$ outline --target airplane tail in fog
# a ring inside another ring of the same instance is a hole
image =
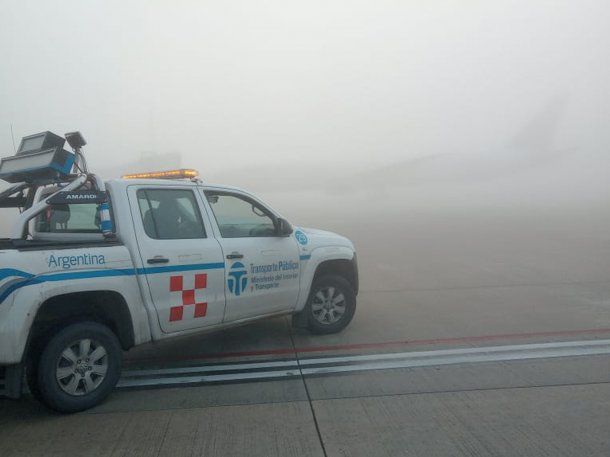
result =
[[[555,145],[558,128],[566,110],[568,99],[567,95],[559,95],[549,100],[547,104],[516,134],[508,144],[509,148],[519,151],[529,151],[534,155],[539,154],[546,155],[550,155]]]
[[[566,150],[559,150],[555,148],[557,133],[567,106],[567,96],[561,95],[550,99],[534,117],[510,139],[506,147],[467,153],[460,153],[452,151],[445,151],[432,155],[410,159],[358,174],[358,179],[351,179],[351,183],[366,183],[371,186],[389,189],[399,187],[434,185],[457,185],[491,181],[535,168],[547,166],[565,154]],[[355,187],[346,181],[334,182],[328,185],[329,192]]]

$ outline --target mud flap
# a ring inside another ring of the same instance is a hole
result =
[[[0,381],[0,395],[8,398],[15,399],[20,398],[22,393],[23,367],[20,363],[17,365],[12,365],[4,367],[4,379]]]
[[[299,328],[304,329],[308,328],[308,322],[306,313],[302,310],[301,312],[293,314],[292,317],[292,326],[295,328]]]

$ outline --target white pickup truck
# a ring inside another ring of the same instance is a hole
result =
[[[165,174],[176,179],[123,179],[104,182],[90,173],[73,173],[62,183],[16,187],[17,196],[3,195],[5,201],[21,199],[22,210],[9,239],[0,239],[0,369],[4,369],[7,392],[18,398],[25,378],[32,394],[50,408],[64,413],[85,410],[101,402],[119,381],[123,351],[140,344],[190,334],[213,331],[267,317],[293,314],[293,324],[308,328],[315,333],[335,333],[346,327],[354,315],[358,288],[358,272],[354,246],[347,238],[324,231],[293,227],[275,211],[250,193],[231,187],[205,184],[195,178],[183,179],[193,174],[180,171]],[[98,203],[101,194],[106,203]]]

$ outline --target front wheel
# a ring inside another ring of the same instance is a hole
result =
[[[312,286],[307,304],[304,310],[307,316],[309,330],[313,333],[322,334],[327,334],[336,333],[344,329],[351,321],[354,315],[356,307],[356,297],[353,288],[349,282],[342,277],[333,275],[327,275],[319,278],[315,280]]]
[[[122,360],[122,352],[118,339],[108,327],[95,322],[80,322],[64,328],[52,337],[41,354],[38,365],[37,376],[38,397],[49,408],[62,413],[73,413],[93,407],[105,399],[119,380]]]

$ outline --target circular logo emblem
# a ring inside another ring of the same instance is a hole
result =
[[[300,243],[302,245],[306,245],[308,242],[308,238],[305,233],[300,230],[297,230],[295,233],[295,237],[299,244]]]

